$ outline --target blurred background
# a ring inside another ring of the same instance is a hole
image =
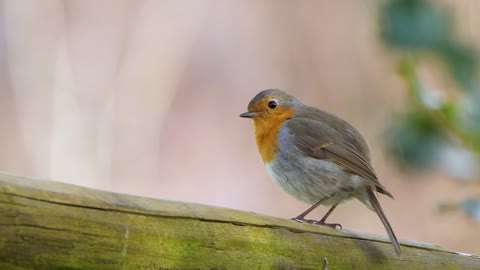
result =
[[[232,208],[289,219],[309,207],[287,195],[269,179],[256,148],[251,121],[237,117],[255,94],[266,88],[286,89],[308,104],[323,108],[346,119],[360,130],[370,143],[378,178],[397,199],[379,198],[398,238],[428,242],[458,251],[480,254],[480,184],[478,174],[480,139],[476,58],[480,36],[479,2],[466,0],[422,1],[416,0],[394,1],[273,1],[213,1],[53,0],[35,1],[2,0],[0,4],[1,19],[0,24],[0,170],[14,174],[54,180],[123,193]],[[351,201],[336,209],[329,221],[341,223],[345,229],[385,235],[384,228],[376,215],[359,202]],[[310,217],[321,217],[327,208],[319,208]]]

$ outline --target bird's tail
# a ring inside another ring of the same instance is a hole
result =
[[[401,251],[400,246],[392,228],[383,211],[378,200],[375,195],[372,189],[368,189],[367,193],[368,193],[369,200],[371,205],[379,217],[383,224],[386,230],[390,240],[396,252],[399,256],[401,255]]]

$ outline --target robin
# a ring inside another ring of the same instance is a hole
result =
[[[293,219],[299,222],[306,222],[335,227],[342,225],[325,223],[326,220],[338,204],[352,198],[356,198],[377,214],[382,222],[397,254],[401,254],[400,246],[390,224],[385,215],[375,194],[376,191],[389,197],[394,198],[379,181],[371,164],[371,154],[367,143],[363,136],[351,125],[346,121],[333,114],[317,108],[305,105],[295,97],[283,91],[276,89],[270,89],[259,92],[248,104],[248,112],[242,113],[240,117],[253,119],[254,129],[257,146],[271,178],[288,193],[297,199],[311,205],[308,209]],[[331,206],[323,218],[317,221],[305,219],[306,215],[320,205]]]

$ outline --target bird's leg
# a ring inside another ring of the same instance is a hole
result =
[[[314,223],[320,225],[324,226],[328,226],[331,227],[335,229],[337,226],[341,228],[339,229],[342,229],[342,225],[338,223],[325,223],[326,220],[333,211],[338,205],[338,203],[336,203],[329,209],[322,219],[319,220]]]
[[[316,222],[318,221],[305,219],[306,214],[307,215],[320,205],[325,201],[330,198],[334,196],[335,195],[329,195],[331,196],[327,196],[321,199],[316,203],[299,215],[296,217],[291,219],[293,220],[301,223],[305,222],[310,223],[318,223]],[[325,219],[327,218],[325,217],[324,217]],[[330,210],[329,212],[331,212]],[[332,210],[333,212],[333,209]],[[328,218],[328,215],[327,216]]]

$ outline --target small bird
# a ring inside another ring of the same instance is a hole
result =
[[[305,105],[298,99],[282,90],[274,89],[267,89],[257,94],[249,103],[247,112],[240,114],[240,117],[253,119],[255,137],[257,146],[271,178],[288,193],[297,199],[311,205],[308,209],[293,219],[299,222],[306,222],[335,227],[342,225],[325,223],[326,220],[338,204],[352,198],[356,198],[377,214],[382,222],[397,254],[401,254],[400,246],[390,224],[385,215],[375,195],[375,191],[394,198],[379,181],[371,164],[371,154],[367,143],[363,136],[348,122],[333,114],[317,108]],[[331,206],[323,218],[317,221],[305,219],[306,215],[320,205]]]

